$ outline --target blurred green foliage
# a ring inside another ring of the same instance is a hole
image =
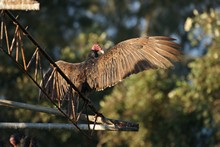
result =
[[[135,0],[109,1],[105,0],[57,1],[56,0],[48,1],[39,0],[41,7],[40,12],[23,12],[17,11],[12,13],[20,15],[19,19],[23,25],[28,25],[31,33],[45,49],[55,60],[62,59],[71,62],[80,62],[86,59],[87,54],[93,43],[99,42],[104,49],[108,49],[116,43],[128,38],[135,37],[145,34],[150,35],[165,35],[177,38],[180,43],[183,47],[183,62],[176,64],[175,69],[150,71],[144,72],[130,77],[113,88],[109,88],[103,92],[99,92],[90,96],[95,104],[106,117],[116,119],[134,121],[140,123],[140,128],[138,132],[97,132],[91,141],[79,133],[65,130],[20,130],[0,129],[0,140],[3,140],[7,145],[10,134],[20,132],[37,138],[41,146],[110,146],[216,146],[220,145],[220,133],[219,129],[220,119],[220,103],[219,99],[220,93],[220,39],[219,35],[220,25],[220,19],[219,2],[213,0],[201,2],[200,0],[190,1],[191,0],[169,1]],[[0,64],[0,98],[53,107],[48,101],[44,100],[38,101],[38,89],[5,55],[0,52],[1,61]],[[0,121],[27,122],[67,122],[67,120],[56,116],[33,112],[25,110],[8,108],[0,106]],[[200,53],[198,57],[189,53],[193,50]],[[31,47],[28,41],[26,47]],[[24,50],[29,54],[28,49]]]

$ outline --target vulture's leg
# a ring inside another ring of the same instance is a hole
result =
[[[77,121],[77,117],[79,102],[79,95],[77,93],[73,92],[73,96],[71,99],[72,115],[73,119],[75,121]]]

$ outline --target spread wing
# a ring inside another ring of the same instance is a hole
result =
[[[181,47],[177,43],[173,42],[174,39],[168,37],[158,36],[153,37],[144,37],[131,39],[121,42],[115,46],[102,56],[98,58],[94,59],[92,67],[90,63],[88,68],[87,66],[87,82],[92,89],[98,90],[102,90],[108,87],[111,87],[132,74],[135,74],[145,70],[161,68],[165,69],[173,66],[171,61],[180,61],[179,54],[180,56],[181,52],[175,49],[179,49]]]
[[[64,99],[68,97],[70,97],[70,95],[74,95],[74,92],[73,94],[72,89],[69,84],[67,84],[66,80],[61,76],[55,68],[51,66],[47,72],[45,74],[41,82],[41,85],[47,94],[53,99]],[[83,64],[85,63],[70,63],[63,61],[59,60],[61,61],[57,61],[56,63],[58,66],[69,79],[74,83],[77,88],[80,88],[80,81],[83,80]],[[40,97],[44,96],[43,95],[42,91],[41,93],[40,91]]]
[[[76,120],[76,112],[78,111],[79,99],[78,95],[66,81],[52,65],[47,72],[45,74],[41,82],[41,86],[43,89],[51,99],[57,101],[60,108],[61,107],[65,107],[63,108],[67,110],[68,115],[72,115]],[[80,91],[81,89],[80,84],[84,82],[80,80],[85,80],[83,74],[84,69],[83,66],[84,63],[69,63],[61,60],[56,62],[58,66],[63,72],[75,85]],[[40,98],[45,97],[43,92],[41,91],[40,90],[39,96]]]

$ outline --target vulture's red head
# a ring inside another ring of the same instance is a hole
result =
[[[96,52],[99,53],[104,54],[104,50],[97,44],[93,44],[93,46],[92,46],[91,50]]]

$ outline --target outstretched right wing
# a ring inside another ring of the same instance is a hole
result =
[[[160,36],[156,36],[154,37],[143,37],[130,39],[119,43],[111,49],[105,54],[93,60],[92,67],[89,63],[86,71],[87,81],[91,88],[98,90],[102,90],[108,87],[114,86],[116,84],[132,74],[135,74],[145,70],[161,68],[165,69],[173,66],[172,61],[180,61],[181,52],[175,49],[180,49],[180,45],[172,41],[176,39]]]

